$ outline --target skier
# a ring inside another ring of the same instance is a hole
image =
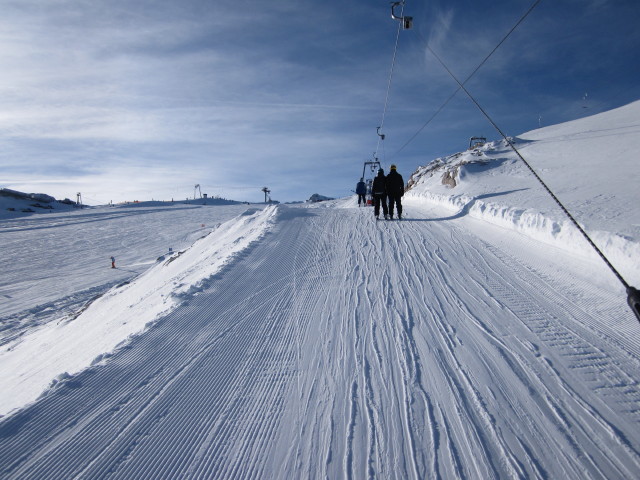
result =
[[[112,264],[111,268],[114,269],[116,268],[115,263],[115,257],[111,256],[111,264]]]
[[[401,199],[404,194],[404,182],[402,176],[397,171],[396,165],[392,164],[390,167],[390,171],[386,178],[386,192],[388,196],[389,207],[389,218],[393,219],[394,202],[395,203],[399,220],[402,218],[402,206]]]
[[[376,177],[374,178],[372,186],[372,191],[374,202],[374,214],[377,220],[379,218],[380,206],[381,204],[385,220],[388,218],[388,212],[386,194],[386,178],[384,174],[384,170],[380,168]]]
[[[364,206],[366,206],[366,201],[365,197],[366,191],[366,185],[363,178],[361,178],[356,187],[356,193],[358,196],[358,202],[359,208],[361,205],[361,201]]]

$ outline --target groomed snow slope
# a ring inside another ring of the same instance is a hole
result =
[[[178,282],[181,304],[82,373],[63,378],[37,401],[0,421],[0,466],[4,478],[491,478],[638,478],[640,474],[639,326],[604,267],[465,215],[408,198],[403,222],[373,222],[371,208],[356,208],[351,200],[312,207],[279,207],[236,219],[239,225],[265,226],[260,235],[193,290]],[[165,285],[167,268],[158,265],[130,284],[133,289],[138,281]],[[117,290],[104,299],[121,308]],[[92,318],[93,304],[82,314]],[[192,247],[198,252],[205,239]]]

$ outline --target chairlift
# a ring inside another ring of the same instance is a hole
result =
[[[365,178],[365,173],[368,167],[372,175],[364,181],[367,188],[367,205],[371,205],[373,197],[372,194],[372,190],[373,178],[377,173],[377,171],[381,168],[381,164],[375,156],[373,161],[365,161],[363,168],[362,178]]]
[[[364,164],[362,177],[364,178],[365,176],[365,172],[368,166],[370,169],[371,173],[377,173],[377,170],[381,168],[381,163],[376,159],[373,161],[365,161]]]
[[[383,140],[385,139],[385,135],[380,133],[380,128],[382,127],[377,127],[377,133],[379,137],[380,137],[382,141]]]
[[[413,20],[412,16],[405,16],[399,17],[395,15],[394,8],[397,6],[404,6],[404,1],[399,1],[391,3],[391,16],[394,20],[398,20],[402,22],[403,29],[408,30],[412,28]]]
[[[486,144],[487,140],[485,137],[475,137],[475,136],[470,138],[469,146],[469,150],[471,150],[482,147]]]

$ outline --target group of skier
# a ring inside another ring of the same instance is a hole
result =
[[[388,175],[384,176],[384,170],[380,168],[377,175],[374,179],[371,188],[371,193],[373,198],[374,212],[375,218],[379,220],[380,208],[382,206],[384,218],[391,220],[394,216],[394,205],[397,212],[397,219],[402,219],[402,206],[401,199],[404,194],[404,182],[402,177],[397,171],[396,165],[392,164]],[[366,196],[366,186],[362,178],[355,188],[358,195],[358,204],[360,207],[361,201],[366,205],[365,194]]]

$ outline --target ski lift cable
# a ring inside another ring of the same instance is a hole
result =
[[[393,75],[397,54],[399,39],[402,28],[402,23],[399,23],[398,27],[392,59],[388,81],[381,122],[379,128],[378,126],[378,131],[382,129],[384,125],[385,118],[388,107],[389,98]],[[374,156],[377,156],[378,149],[379,149],[382,138],[380,135],[378,139]],[[401,18],[403,15],[405,2],[404,1],[400,4],[401,6]]]
[[[538,5],[543,0],[536,0],[514,25],[493,49],[478,65],[473,71],[462,83],[463,86],[473,77],[488,60],[527,17]],[[405,148],[425,129],[456,95],[461,90],[461,86],[460,85],[445,101],[438,109],[418,130],[413,136],[402,145],[394,155],[397,155]],[[430,51],[429,42],[422,37],[418,32],[417,34],[424,42]]]
[[[528,169],[544,188],[591,246],[623,285],[628,295],[628,303],[640,322],[639,299],[639,291],[633,287],[631,287],[628,283],[611,263],[601,250],[597,246],[583,228],[579,224],[567,209],[520,153],[513,143],[493,120],[485,110],[457,78],[432,48],[428,45],[428,49],[443,67],[481,112],[495,129],[499,133]]]
[[[385,149],[384,142],[382,142],[382,156],[383,164],[387,163],[386,162],[386,154]]]

